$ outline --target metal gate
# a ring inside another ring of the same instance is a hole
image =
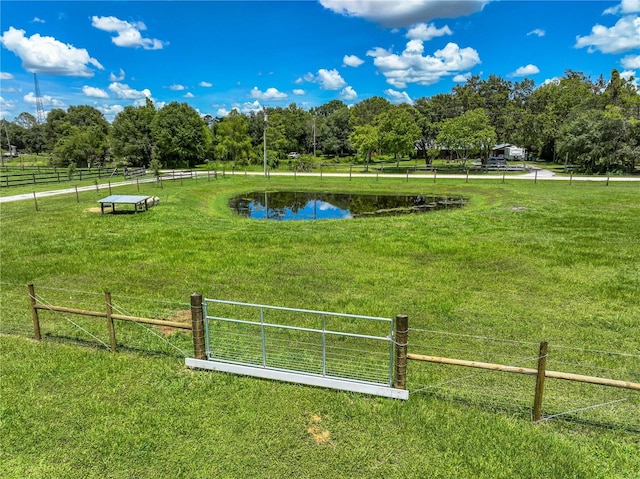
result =
[[[394,319],[271,306],[210,299],[203,299],[205,328],[206,360],[187,358],[187,366],[331,388],[401,399],[408,399],[408,391],[392,387],[394,347]]]

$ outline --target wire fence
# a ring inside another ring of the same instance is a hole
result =
[[[449,400],[509,411],[522,416],[532,416],[537,376],[514,374],[495,371],[423,362],[411,362],[408,374],[408,388],[412,394],[421,393]],[[640,434],[640,395],[637,391],[558,379],[547,378],[545,382],[542,421],[563,420],[613,427]],[[540,343],[519,341],[418,329],[411,329],[409,335],[409,351],[413,353],[499,364],[520,368],[537,368]],[[555,371],[614,379],[636,383],[640,382],[640,355],[627,353],[578,348],[569,346],[549,344],[546,360],[546,369]]]
[[[209,310],[210,322],[207,333],[210,355],[219,359],[328,376],[347,377],[362,381],[387,383],[389,376],[389,342],[379,340],[389,336],[389,324],[368,320],[363,337],[352,336],[364,331],[357,318],[294,312],[284,309],[265,310],[261,319],[259,311],[231,304],[218,304]],[[407,374],[407,386],[412,395],[426,394],[442,399],[503,411],[525,417],[531,417],[536,380],[534,376],[424,362],[411,361]],[[640,435],[640,395],[637,391],[551,378],[545,381],[542,421],[568,421],[614,428]],[[537,368],[539,343],[411,328],[409,334],[409,352],[524,368]],[[559,344],[549,344],[546,370],[608,378],[636,383],[640,383],[640,354],[581,348]],[[183,358],[192,353],[191,333],[172,328],[120,321],[117,327],[118,348],[151,354],[160,354]],[[49,340],[65,341],[96,348],[109,348],[109,334],[104,319],[39,309],[42,335]],[[33,337],[30,303],[26,285],[0,282],[0,333]],[[190,304],[182,301],[116,295],[110,303],[114,313],[181,322],[190,321]],[[72,289],[38,286],[36,297],[39,304],[64,306],[95,311],[105,311],[105,294]],[[214,320],[218,318],[235,318],[242,322]],[[267,327],[265,331],[264,323],[281,326]],[[322,334],[330,330],[339,334]]]
[[[105,293],[89,292],[79,290],[39,286],[36,292],[36,301],[46,308],[39,310],[40,323],[43,337],[51,340],[70,341],[92,347],[109,349],[109,333],[105,319],[74,314],[46,311],[47,306],[63,306],[90,311],[106,311]],[[153,326],[127,321],[117,321],[117,341],[119,349],[130,350],[147,353],[186,357],[193,348],[191,335],[187,332],[164,326]],[[29,298],[26,285],[15,284],[0,282],[0,333],[33,337],[33,330]],[[114,313],[130,316],[164,319],[177,322],[190,322],[190,303],[117,295],[110,304]]]
[[[206,309],[207,358],[229,362],[310,374],[326,377],[354,380],[390,386],[392,380],[393,348],[392,335],[393,319],[380,318],[287,308],[205,299]]]

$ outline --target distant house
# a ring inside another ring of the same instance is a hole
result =
[[[17,150],[15,145],[10,145],[10,148],[5,151],[3,151],[3,156],[8,157],[12,157],[17,156]]]
[[[525,149],[509,143],[504,143],[493,147],[491,156],[497,158],[502,158],[505,160],[523,160],[525,157]]]

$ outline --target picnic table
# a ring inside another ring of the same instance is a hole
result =
[[[152,200],[150,203],[155,204],[155,198],[151,196],[123,195],[111,195],[98,201],[101,206],[101,213],[104,214],[105,207],[111,208],[112,212],[116,211],[115,204],[126,204],[134,206],[134,213],[148,210],[149,202],[148,200]]]

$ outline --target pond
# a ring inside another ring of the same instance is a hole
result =
[[[231,208],[238,214],[253,219],[263,219],[287,221],[296,220],[345,219],[372,216],[387,216],[422,213],[463,207],[468,199],[457,196],[443,197],[437,196],[415,195],[359,194],[325,193],[317,192],[284,191],[266,192],[248,192],[232,198],[229,203]]]

